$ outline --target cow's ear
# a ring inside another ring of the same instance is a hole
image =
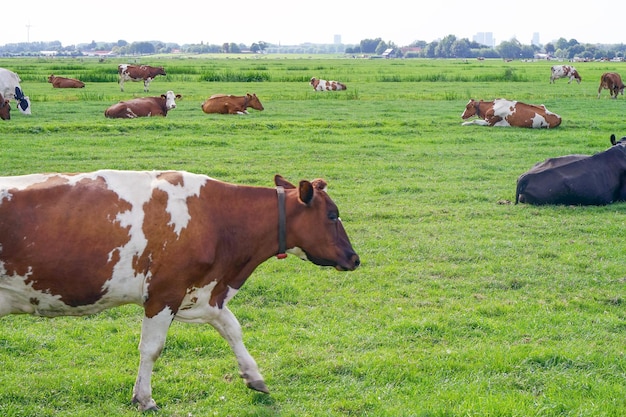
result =
[[[166,95],[162,94],[161,93],[161,98],[166,99],[167,98]]]
[[[616,138],[614,134],[611,134],[610,141],[612,145],[616,145]]]
[[[314,187],[312,183],[303,179],[299,184],[299,198],[306,206],[310,205],[313,200],[314,196]]]
[[[176,99],[180,99],[178,100],[182,99],[182,95],[178,94],[176,95]]]
[[[320,191],[326,191],[327,189],[327,182],[323,179],[319,178],[312,181],[312,184],[314,188]]]
[[[293,189],[296,187],[295,186],[286,180],[280,175],[276,174],[274,178],[275,184],[277,186],[281,186],[286,189]]]

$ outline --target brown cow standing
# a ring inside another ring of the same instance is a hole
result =
[[[559,126],[562,120],[560,116],[546,109],[545,105],[535,105],[500,98],[490,101],[477,101],[472,99],[468,102],[464,111],[461,116],[464,120],[474,116],[479,117],[480,119],[462,123],[462,125],[470,125],[474,124],[484,126],[508,126],[534,128],[553,128]]]
[[[619,74],[614,72],[609,72],[602,74],[600,84],[598,90],[598,98],[600,98],[601,92],[604,89],[608,89],[610,93],[611,98],[617,99],[618,93],[624,94],[624,89],[625,87]]]
[[[10,120],[10,111],[11,109],[9,99],[5,99],[0,93],[0,119],[5,120]]]
[[[176,108],[175,100],[183,97],[179,94],[175,95],[171,90],[160,96],[137,98],[119,102],[111,106],[105,110],[105,116],[109,118],[133,118],[142,117],[161,116],[166,117],[169,110]]]
[[[248,107],[261,111],[265,109],[256,95],[247,93],[245,96],[239,96],[219,94],[213,95],[202,104],[202,109],[205,113],[232,114],[249,114],[247,110]]]
[[[254,359],[247,350],[242,340],[241,325],[226,305],[258,266],[273,256],[284,257],[288,252],[319,265],[347,272],[356,269],[360,263],[340,220],[338,209],[327,193],[325,180],[301,181],[296,187],[277,174],[274,188],[229,184],[201,175],[178,171],[103,171],[78,174],[37,174],[13,177],[0,177],[0,315],[29,314],[47,317],[92,314],[124,304],[136,304],[143,307],[144,313],[139,347],[140,361],[132,399],[143,410],[158,409],[152,397],[151,378],[155,362],[163,350],[168,330],[173,320],[192,323],[209,323],[227,340],[237,359],[241,375],[249,388],[267,393],[268,389]]]
[[[125,81],[143,81],[144,85],[144,92],[148,92],[150,83],[158,75],[166,76],[166,74],[163,67],[154,67],[146,65],[140,65],[120,64],[118,67],[119,82],[121,91],[125,91],[123,85]]]
[[[53,88],[84,88],[85,84],[81,81],[76,79],[56,76],[51,74],[48,78],[48,82],[52,84]]]

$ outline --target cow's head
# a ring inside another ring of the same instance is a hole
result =
[[[580,85],[581,80],[581,76],[579,74],[577,70],[572,68],[572,72],[571,76],[572,76],[576,79],[577,83],[579,83]]]
[[[165,93],[167,94],[163,94],[162,93],[161,98],[165,99],[166,103],[166,106],[167,110],[172,110],[170,109],[176,108],[176,104],[175,100],[178,99],[182,99],[182,97],[179,93],[175,95],[173,91],[170,90]]]
[[[310,85],[314,87],[315,89],[319,83],[319,80],[315,78],[317,77],[312,77],[310,80]]]
[[[470,99],[466,106],[466,107],[464,111],[461,116],[461,118],[465,120],[473,116],[479,116],[479,102],[473,99]]]
[[[26,115],[30,115],[31,113],[31,105],[29,97],[24,95],[22,91],[19,87],[15,86],[15,98],[17,102],[17,107],[20,111],[21,112]]]
[[[286,226],[286,238],[287,252],[321,266],[331,266],[341,271],[353,270],[359,266],[361,260],[352,247],[349,239],[340,219],[338,208],[326,192],[326,182],[320,178],[311,182],[304,180],[300,182],[297,188],[279,175],[275,175],[275,185],[285,188]]]
[[[48,77],[48,82],[50,83],[54,83],[53,82],[56,77],[52,74]]]
[[[247,98],[247,106],[260,111],[264,110],[264,108],[257,96],[254,94],[250,95],[248,92],[246,96]]]
[[[8,99],[5,99],[0,93],[0,119],[5,120],[10,120],[10,111],[11,109],[10,104]]]

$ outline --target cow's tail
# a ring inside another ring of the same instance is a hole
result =
[[[520,196],[524,191],[526,187],[528,182],[527,177],[526,175],[523,175],[519,178],[518,179],[516,188],[515,201],[516,206],[518,204],[520,200]]]

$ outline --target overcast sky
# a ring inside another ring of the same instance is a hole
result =
[[[516,38],[523,44],[530,44],[534,33],[539,33],[539,41],[544,44],[562,37],[584,43],[626,43],[626,32],[622,24],[626,11],[626,0],[606,0],[597,5],[574,2],[552,3],[542,0],[491,2],[476,2],[461,0],[423,1],[389,0],[366,2],[326,0],[304,1],[267,0],[201,1],[180,0],[118,1],[91,2],[83,0],[2,0],[0,32],[0,45],[30,41],[59,41],[65,46],[79,43],[156,40],[181,44],[201,42],[220,45],[226,42],[249,44],[260,41],[285,45],[305,43],[333,43],[334,35],[340,35],[343,44],[358,44],[361,40],[379,38],[403,47],[416,40],[434,41],[450,34],[471,40],[477,32],[493,32],[496,44]],[[376,8],[364,6],[372,3]]]

